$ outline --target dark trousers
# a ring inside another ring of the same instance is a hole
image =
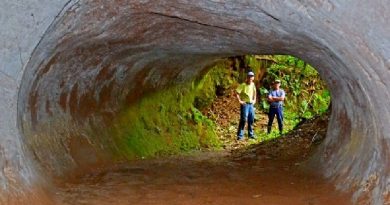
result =
[[[280,133],[282,133],[283,129],[283,108],[282,106],[274,107],[271,106],[269,110],[269,115],[268,113],[269,120],[267,129],[267,133],[270,133],[271,131],[272,126],[275,115],[276,115],[278,123],[278,125]]]
[[[244,128],[247,121],[248,123],[248,135],[249,137],[253,137],[254,135],[252,126],[254,122],[254,108],[253,104],[247,103],[243,105],[241,105],[240,110],[241,111],[240,115],[239,128],[238,126],[237,136],[238,138],[242,138],[244,134]]]

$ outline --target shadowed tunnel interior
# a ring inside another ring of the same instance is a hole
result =
[[[248,54],[289,54],[299,57],[317,68],[322,77],[327,83],[332,94],[332,112],[326,140],[306,166],[319,168],[321,173],[338,184],[341,189],[354,191],[353,198],[367,197],[375,204],[382,204],[390,198],[389,129],[390,111],[388,107],[389,99],[389,81],[388,40],[384,41],[388,28],[376,28],[376,35],[372,34],[371,18],[380,17],[376,20],[379,25],[387,15],[383,1],[375,1],[378,8],[373,10],[367,0],[345,3],[341,1],[247,1],[240,3],[236,1],[121,1],[85,1],[71,2],[48,29],[33,53],[24,72],[18,98],[18,122],[26,149],[26,155],[31,155],[35,172],[34,181],[39,184],[44,184],[52,178],[61,178],[74,171],[83,170],[97,164],[110,164],[125,158],[119,147],[121,140],[109,133],[114,121],[130,106],[147,93],[157,92],[168,86],[182,83],[203,72],[215,61],[225,57]],[[361,24],[355,25],[356,19],[360,19]]]

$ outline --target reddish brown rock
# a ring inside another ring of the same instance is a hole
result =
[[[4,44],[0,76],[0,110],[3,114],[0,118],[0,149],[2,153],[0,164],[3,168],[12,170],[19,183],[12,189],[10,177],[1,171],[2,188],[0,192],[2,196],[18,196],[28,192],[30,183],[40,185],[47,182],[39,176],[60,177],[76,169],[90,166],[98,160],[109,161],[115,146],[102,143],[108,141],[88,131],[93,128],[105,128],[113,117],[147,92],[154,92],[166,86],[183,82],[199,73],[216,59],[243,54],[291,54],[301,58],[316,67],[331,89],[333,110],[327,137],[321,148],[308,165],[318,166],[321,173],[338,183],[340,189],[355,191],[354,201],[366,198],[374,204],[384,204],[388,197],[390,182],[390,128],[387,124],[390,120],[390,80],[390,32],[389,21],[390,6],[386,0],[372,0],[344,1],[340,0],[296,1],[187,1],[183,0],[161,1],[110,1],[87,0],[76,2],[70,1],[43,35],[33,29],[44,30],[38,23],[31,24],[31,34],[25,42],[19,39],[21,47]],[[7,43],[14,32],[19,37],[19,31],[13,28],[25,27],[27,17],[40,19],[47,25],[49,20],[54,18],[63,4],[47,3],[41,7],[46,8],[45,12],[25,15],[19,12],[24,19],[12,16],[2,29],[8,32],[0,38]],[[94,156],[95,160],[73,159],[83,150],[99,149],[99,156]],[[83,136],[79,151],[69,148],[70,136]],[[40,2],[16,1],[32,5],[29,11],[39,11]],[[9,7],[10,11],[26,11],[19,5]],[[2,8],[0,13],[8,12]]]

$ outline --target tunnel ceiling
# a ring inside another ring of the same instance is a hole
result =
[[[108,137],[98,133],[107,126],[126,108],[149,92],[155,92],[169,85],[181,83],[200,73],[216,60],[226,57],[247,54],[289,54],[299,57],[317,68],[322,77],[328,84],[332,94],[332,115],[327,140],[308,165],[319,166],[324,175],[336,181],[342,189],[355,191],[354,199],[364,196],[379,204],[389,197],[390,178],[389,149],[389,107],[389,60],[389,28],[379,26],[386,25],[388,7],[383,0],[347,2],[331,0],[313,1],[183,1],[117,1],[71,1],[68,9],[64,10],[48,29],[29,60],[24,73],[18,99],[18,121],[27,147],[33,154],[42,172],[48,172],[55,176],[61,176],[75,169],[102,161],[110,161],[114,147]],[[87,159],[81,156],[86,153],[95,156]],[[372,4],[379,6],[372,8]]]

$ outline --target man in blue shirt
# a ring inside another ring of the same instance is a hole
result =
[[[270,91],[267,99],[270,104],[269,113],[268,118],[269,116],[269,120],[267,130],[268,135],[271,131],[272,125],[275,115],[276,115],[278,123],[280,134],[282,134],[283,128],[283,102],[285,98],[285,94],[284,90],[280,89],[281,80],[275,80],[272,86],[272,90]]]

